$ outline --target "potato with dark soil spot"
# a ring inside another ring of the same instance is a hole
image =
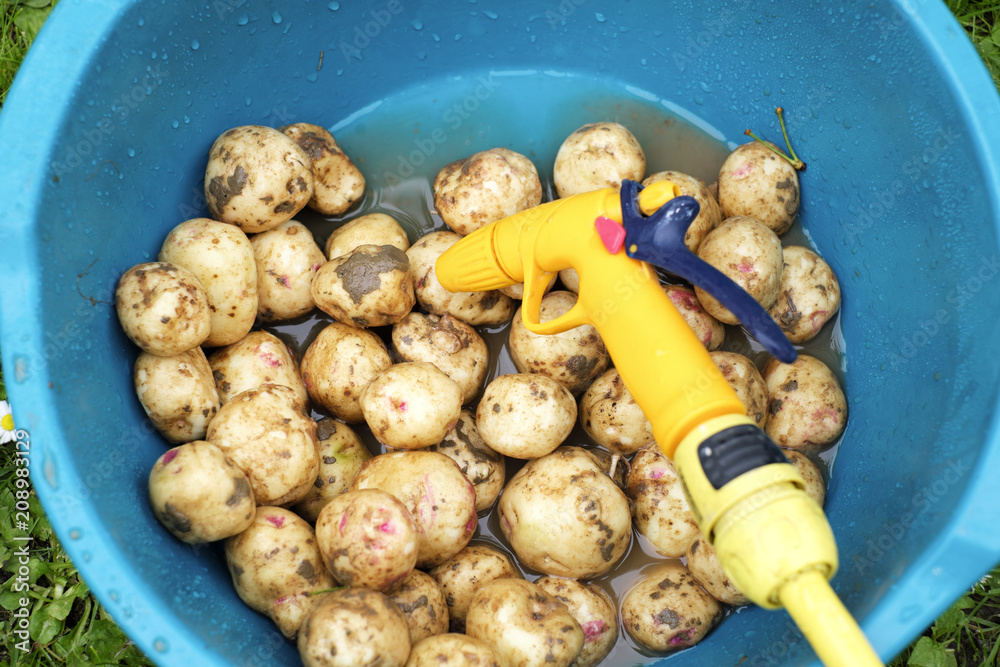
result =
[[[683,555],[698,533],[698,529],[674,465],[654,444],[636,454],[627,477],[626,488],[628,496],[634,502],[633,513],[637,531],[648,539],[663,556],[678,558]]]
[[[508,555],[494,547],[483,544],[470,544],[447,561],[429,570],[430,576],[434,578],[444,593],[449,612],[451,630],[457,632],[464,631],[467,612],[472,599],[478,589],[487,582],[504,578],[522,578],[520,571]]]
[[[609,368],[589,386],[580,399],[579,408],[579,420],[586,434],[598,444],[617,454],[631,454],[653,442],[652,426],[624,383],[616,368]]]
[[[362,588],[348,588],[323,595],[303,624],[298,639],[298,649],[304,667],[356,667],[360,666],[403,667],[410,653],[410,644],[407,623],[401,611],[382,593]]]
[[[417,361],[431,363],[445,373],[461,387],[463,404],[468,403],[479,393],[489,365],[489,352],[485,342],[473,327],[448,314],[441,316],[411,312],[394,325],[392,331],[392,341],[395,352],[403,361]]]
[[[341,150],[332,134],[325,128],[307,123],[294,123],[277,129],[297,143],[307,154],[314,179],[313,195],[308,202],[309,207],[325,215],[338,215],[345,212],[363,196],[365,188],[365,178],[349,157]]]
[[[764,428],[768,418],[768,392],[767,387],[759,371],[750,359],[738,353],[723,351],[712,351],[710,355],[726,380],[735,392],[743,404],[748,416],[753,419],[759,428]]]
[[[405,616],[409,630],[411,646],[426,638],[447,633],[449,626],[449,613],[445,595],[438,583],[427,573],[414,569],[401,581],[383,592]]]
[[[793,364],[783,364],[772,358],[766,366],[763,374],[769,393],[767,433],[779,446],[796,450],[816,450],[832,444],[838,439],[846,426],[847,416],[847,402],[836,376],[822,361],[801,353]]]
[[[365,420],[377,440],[385,446],[395,449],[421,449],[440,442],[457,421],[461,412],[462,402],[461,387],[435,366],[425,362],[403,362],[392,366],[376,375],[362,393],[361,405]]]
[[[662,652],[684,649],[700,642],[722,617],[721,608],[718,602],[700,587],[685,567],[679,563],[665,563],[643,571],[643,577],[626,593],[621,606],[622,625],[633,640],[647,650]]]
[[[612,650],[618,638],[618,617],[617,608],[608,595],[598,586],[571,579],[548,576],[538,578],[534,583],[555,599],[566,604],[570,612],[580,625],[584,633],[584,645],[580,654],[573,663],[573,667],[596,667]]]
[[[784,246],[783,251],[783,268],[778,298],[769,310],[769,314],[781,328],[791,343],[803,343],[815,337],[823,327],[839,311],[841,296],[838,280],[829,265],[818,255],[807,248],[796,246]]]
[[[502,489],[506,479],[506,458],[488,446],[479,434],[473,413],[464,409],[455,425],[438,444],[429,447],[427,451],[434,451],[444,454],[456,462],[476,489],[476,512],[484,512],[491,508]]]
[[[334,419],[323,419],[317,422],[318,455],[320,460],[318,476],[313,486],[292,510],[311,523],[315,523],[323,507],[335,497],[348,490],[363,463],[372,456],[351,427]]]
[[[492,645],[485,641],[457,633],[447,633],[426,638],[413,646],[406,667],[506,667],[507,662],[503,661]]]
[[[735,216],[751,216],[765,224],[777,235],[783,235],[795,221],[800,203],[799,181],[796,169],[785,159],[760,142],[753,141],[737,147],[726,159],[720,169],[718,183],[718,200],[723,219]]]
[[[404,252],[393,246],[363,245],[325,263],[316,274],[311,287],[312,297],[318,307],[341,323],[359,327],[375,327],[393,324],[402,319],[416,303],[409,260]]]
[[[750,600],[736,587],[725,573],[714,548],[699,531],[698,537],[691,543],[686,553],[686,562],[692,577],[715,599],[726,604],[737,606],[748,604]]]
[[[577,406],[571,394],[563,385],[544,375],[520,373],[499,376],[487,385],[476,411],[476,425],[480,435],[490,448],[506,456],[522,459],[536,458],[552,452],[570,435],[577,416]]]
[[[623,125],[613,122],[599,122],[584,125],[576,130],[565,139],[557,152],[553,172],[553,181],[560,198],[565,198],[578,194],[610,187],[619,188],[623,179],[642,181],[645,172],[646,161],[644,152],[634,135]]]
[[[134,384],[137,396],[146,414],[159,433],[171,443],[182,443],[205,439],[209,425],[216,416],[221,404],[208,361],[200,346],[172,357],[161,357],[145,352],[140,353],[135,362],[133,373]]]
[[[183,267],[164,262],[148,262],[132,267],[121,276],[116,289],[115,301],[118,318],[125,334],[143,351],[160,356],[175,356],[199,346],[209,337],[211,325],[211,313],[207,295],[201,283],[193,273]]]
[[[384,213],[374,212],[356,218],[344,224],[333,231],[327,239],[325,246],[325,254],[329,260],[346,254],[361,245],[373,245],[377,246],[390,245],[404,252],[410,247],[407,233],[399,223],[392,217]]]
[[[265,384],[279,384],[293,389],[301,406],[308,406],[308,393],[303,382],[296,362],[286,344],[274,335],[263,331],[253,331],[237,343],[215,350],[208,359],[219,395],[223,404],[238,394]]]
[[[664,285],[662,288],[695,334],[709,351],[720,349],[725,341],[725,326],[705,310],[698,299],[695,290],[689,287],[674,285]]]

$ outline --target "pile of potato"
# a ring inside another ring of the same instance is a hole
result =
[[[434,207],[450,231],[433,231],[412,243],[396,220],[382,212],[356,216],[330,235],[322,250],[307,227],[292,218],[307,205],[325,215],[343,215],[364,194],[364,178],[326,129],[302,123],[278,129],[249,125],[224,132],[211,148],[204,184],[211,218],[187,220],[167,234],[157,260],[132,267],[120,279],[115,302],[124,333],[141,349],[133,373],[142,408],[172,448],[159,457],[149,476],[150,499],[157,518],[176,538],[192,544],[224,540],[227,565],[240,598],[296,641],[305,665],[597,665],[615,648],[622,627],[639,650],[656,655],[697,644],[719,621],[727,605],[745,605],[695,524],[672,463],[657,449],[649,423],[623,384],[596,329],[587,325],[553,336],[537,336],[521,324],[518,290],[450,294],[435,278],[435,260],[464,234],[541,202],[541,182],[529,158],[501,147],[444,166],[434,181]],[[814,251],[779,241],[798,213],[799,189],[796,171],[760,144],[737,147],[711,187],[679,171],[650,174],[644,184],[668,178],[702,205],[685,243],[754,296],[795,343],[812,339],[839,308],[839,286],[829,266]],[[789,455],[822,506],[823,477],[808,456],[837,440],[846,423],[846,401],[835,376],[820,360],[803,354],[793,365],[769,361],[761,371],[748,357],[722,350],[732,314],[696,286],[663,286],[754,418]],[[555,159],[554,184],[562,197],[645,177],[645,155],[632,133],[619,124],[606,122],[583,126],[567,138]],[[635,533],[665,558],[618,599],[598,583],[616,568],[633,545]],[[317,307],[330,318],[299,360],[282,340],[258,327],[310,314]],[[478,326],[510,323],[507,349],[519,372],[488,379],[492,360]],[[575,305],[578,285],[571,269],[542,301],[541,321],[558,317]],[[502,538],[475,540],[479,518],[493,510]],[[367,428],[384,447],[374,457],[358,437]],[[590,440],[568,440],[577,423]]]

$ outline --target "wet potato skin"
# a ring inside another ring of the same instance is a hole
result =
[[[482,544],[471,544],[444,562],[427,571],[439,585],[444,593],[449,612],[451,631],[460,632],[465,630],[467,613],[473,597],[478,589],[486,583],[495,579],[514,578],[522,578],[520,571],[508,555],[493,546]]]
[[[622,125],[614,122],[598,122],[584,125],[569,135],[559,148],[554,164],[553,179],[559,197],[563,198],[608,187],[619,188],[623,179],[642,181],[646,166],[645,153],[632,133]]]
[[[309,207],[325,215],[338,215],[347,211],[363,196],[365,189],[365,180],[362,174],[352,161],[340,148],[332,134],[323,127],[307,123],[296,123],[278,128],[280,132],[292,139],[308,156],[311,172],[314,180],[312,197],[308,201]]]
[[[785,246],[783,250],[783,268],[778,298],[768,311],[792,343],[803,343],[815,337],[823,327],[839,310],[841,297],[839,283],[832,269],[820,256],[807,248],[799,246]]]
[[[616,605],[604,591],[597,586],[576,580],[549,576],[543,576],[533,582],[555,599],[565,604],[584,632],[584,645],[579,656],[573,661],[573,667],[595,667],[611,652],[618,638],[618,611]]]
[[[201,347],[170,357],[162,357],[143,352],[139,354],[134,364],[133,377],[136,393],[142,407],[159,433],[170,443],[181,443],[205,439],[208,428],[216,416],[221,404],[212,376],[212,371]]]
[[[634,458],[626,480],[626,493],[633,502],[633,515],[637,531],[651,541],[658,551],[666,556],[678,558],[683,555],[691,542],[698,535],[698,528],[672,462],[653,444],[639,452]]]
[[[448,314],[441,316],[410,312],[394,325],[392,331],[392,345],[397,357],[404,361],[419,361],[432,363],[460,385],[463,405],[469,403],[480,391],[488,369],[489,353],[486,343],[474,328],[462,321]]]
[[[297,364],[286,344],[274,335],[263,331],[253,331],[236,343],[215,350],[208,359],[221,402],[225,403],[238,394],[265,384],[279,384],[293,389],[300,406],[307,407],[309,398]]]
[[[392,601],[403,614],[406,619],[409,630],[411,646],[426,638],[447,633],[449,628],[449,611],[444,592],[435,580],[427,573],[414,569],[401,581],[383,592]]]
[[[800,354],[794,364],[783,364],[772,358],[766,365],[763,374],[769,392],[769,415],[766,426],[766,432],[778,445],[789,449],[814,451],[834,443],[846,426],[848,408],[845,396],[835,375],[822,361],[808,355]]]
[[[299,221],[289,220],[272,229],[250,237],[257,268],[258,316],[264,321],[270,322],[293,319],[309,313],[315,306],[311,291],[311,286],[316,273],[325,262],[325,257],[315,242],[309,229]]]
[[[643,571],[643,578],[625,595],[621,605],[622,625],[635,642],[649,650],[663,652],[683,649],[700,642],[721,618],[721,608],[718,602],[702,589],[684,566],[679,563],[665,563]]]
[[[409,312],[416,303],[409,260],[404,252],[391,245],[376,246],[362,245],[325,263],[317,272],[311,286],[311,293],[316,306],[339,322],[353,326],[366,328],[395,324]]]
[[[754,141],[737,147],[726,159],[720,169],[718,183],[718,200],[723,219],[738,216],[751,216],[759,220],[779,236],[785,233],[795,221],[799,207],[800,195],[797,170],[788,162],[760,142]]]
[[[371,455],[353,429],[346,424],[333,419],[323,419],[317,422],[319,469],[316,481],[307,493],[293,508],[296,513],[311,523],[315,522],[323,508],[330,500],[348,489],[364,461],[370,459]]]
[[[349,588],[335,591],[322,596],[302,625],[298,638],[298,648],[304,667],[355,667],[362,665],[385,667],[403,667],[410,652],[409,633],[405,617],[390,599],[381,593],[362,588]]]

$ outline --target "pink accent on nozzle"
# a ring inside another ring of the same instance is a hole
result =
[[[595,219],[595,227],[602,242],[610,254],[615,254],[620,251],[624,243],[625,237],[625,232],[624,227],[611,219],[604,216],[600,216]]]

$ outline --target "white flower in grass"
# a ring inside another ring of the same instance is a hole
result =
[[[10,406],[8,401],[4,400],[0,402],[0,444],[5,444],[15,440],[15,428]]]

